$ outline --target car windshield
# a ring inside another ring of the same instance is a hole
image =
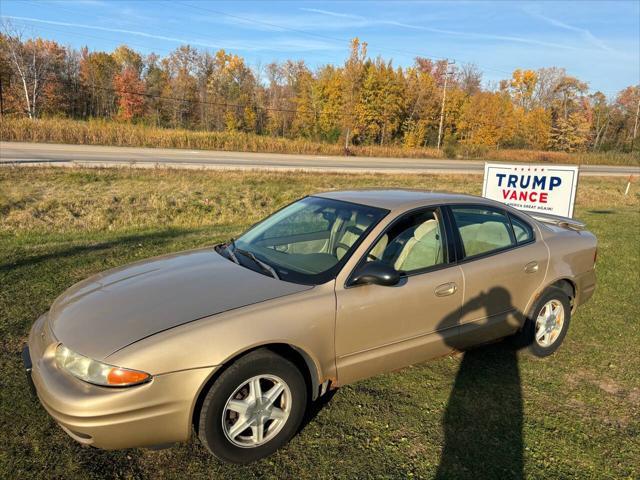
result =
[[[235,256],[240,263],[268,275],[270,271],[258,263],[263,263],[272,268],[280,279],[291,282],[309,284],[321,284],[333,278],[366,234],[387,214],[387,210],[356,204],[318,197],[307,197],[284,208],[256,225],[227,247],[231,250],[237,252]]]

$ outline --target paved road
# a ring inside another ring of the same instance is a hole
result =
[[[349,172],[399,173],[442,173],[479,174],[483,173],[484,161],[436,159],[417,159],[395,158],[322,156],[188,150],[47,144],[0,142],[0,165],[40,165],[44,164],[59,166],[118,166],[127,165],[150,168],[160,166],[179,168],[236,169],[290,170]],[[616,176],[640,175],[640,166],[626,166],[622,167],[593,165],[585,165],[580,168],[583,175]]]

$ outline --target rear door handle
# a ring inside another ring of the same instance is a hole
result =
[[[457,290],[457,286],[454,282],[450,282],[448,283],[442,284],[435,288],[435,295],[439,297],[449,296],[450,295],[454,294]]]
[[[538,262],[534,261],[531,261],[525,265],[524,269],[526,273],[534,273],[538,271],[539,270],[539,266]]]

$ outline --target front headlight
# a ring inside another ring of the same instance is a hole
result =
[[[147,381],[151,379],[151,375],[144,372],[117,367],[100,362],[74,352],[69,349],[61,343],[56,349],[55,357],[57,366],[65,370],[80,379],[90,383],[105,386],[129,386],[139,384]]]

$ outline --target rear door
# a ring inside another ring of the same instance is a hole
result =
[[[460,315],[460,346],[463,347],[496,339],[514,332],[521,326],[530,300],[543,281],[548,263],[548,250],[531,225],[522,218],[499,208],[483,205],[451,205],[448,210],[454,229],[458,251],[459,264],[464,278],[464,297]]]

